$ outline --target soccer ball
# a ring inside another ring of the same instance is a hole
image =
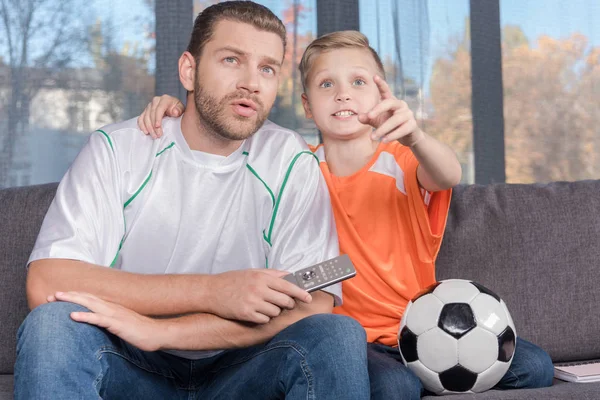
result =
[[[485,391],[496,385],[508,370],[514,354],[516,341],[516,333],[513,321],[505,304],[496,294],[479,284],[466,280],[452,279],[438,282],[418,294],[408,304],[401,321],[398,336],[399,348],[404,364],[418,376],[426,389],[436,394],[465,393],[476,393]]]

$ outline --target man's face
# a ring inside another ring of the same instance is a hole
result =
[[[343,48],[324,52],[318,55],[311,68],[306,83],[306,95],[302,96],[307,118],[312,118],[324,137],[343,139],[349,139],[372,131],[372,127],[363,124],[358,121],[358,114],[367,112],[380,102],[381,98],[378,88],[373,79],[375,75],[381,75],[376,63],[370,52],[364,49],[350,48]]]
[[[194,100],[200,123],[222,138],[232,140],[243,140],[254,134],[262,125],[266,119],[276,98],[280,71],[284,53],[282,40],[277,34],[258,30],[249,24],[224,20],[216,24],[212,38],[205,45],[198,63],[194,88]]]

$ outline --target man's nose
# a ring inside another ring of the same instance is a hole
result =
[[[238,82],[237,88],[243,90],[247,91],[251,93],[258,93],[260,90],[259,75],[257,71],[245,71]]]

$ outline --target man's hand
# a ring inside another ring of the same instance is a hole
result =
[[[105,301],[91,294],[75,292],[58,292],[51,296],[47,297],[49,302],[56,301],[70,302],[87,308],[91,312],[75,312],[71,313],[71,318],[75,321],[89,324],[104,328],[132,345],[144,351],[154,351],[158,350],[163,346],[162,333],[158,320],[143,316],[131,310],[119,305]]]
[[[384,79],[376,75],[374,81],[378,88],[381,96],[382,101],[378,104],[366,114],[359,114],[358,118],[361,123],[370,125],[377,129],[370,135],[374,141],[380,139],[384,142],[389,142],[393,140],[398,140],[401,144],[411,147],[421,140],[425,135],[419,128],[414,117],[413,113],[405,102],[396,98],[391,91]]]
[[[208,306],[212,313],[223,318],[262,324],[267,323],[273,318],[279,316],[283,309],[293,309],[295,305],[295,299],[309,304],[312,300],[310,293],[281,278],[289,272],[275,270],[261,269],[248,269],[246,270],[232,271],[214,275],[211,287],[212,293],[208,298],[213,299]]]
[[[178,117],[183,114],[185,107],[177,98],[168,95],[164,95],[159,97],[154,97],[152,101],[147,106],[137,120],[138,126],[145,134],[148,134],[155,139],[162,136],[162,120],[165,116],[174,117]]]

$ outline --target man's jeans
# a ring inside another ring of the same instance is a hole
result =
[[[362,327],[352,319],[340,315],[320,314],[306,318],[285,329],[267,343],[243,349],[227,351],[207,359],[189,360],[161,352],[144,352],[128,344],[101,328],[70,320],[70,312],[88,310],[75,304],[57,302],[39,306],[30,313],[19,329],[15,370],[15,399],[228,399],[369,399],[369,385],[366,354],[366,336]]]
[[[398,349],[378,344],[369,343],[367,352],[371,389],[371,399],[395,399],[419,399],[422,394],[431,394],[425,391],[418,377],[403,364]],[[544,350],[518,337],[513,360],[509,369],[494,389],[540,388],[552,385],[554,369],[550,357]]]

